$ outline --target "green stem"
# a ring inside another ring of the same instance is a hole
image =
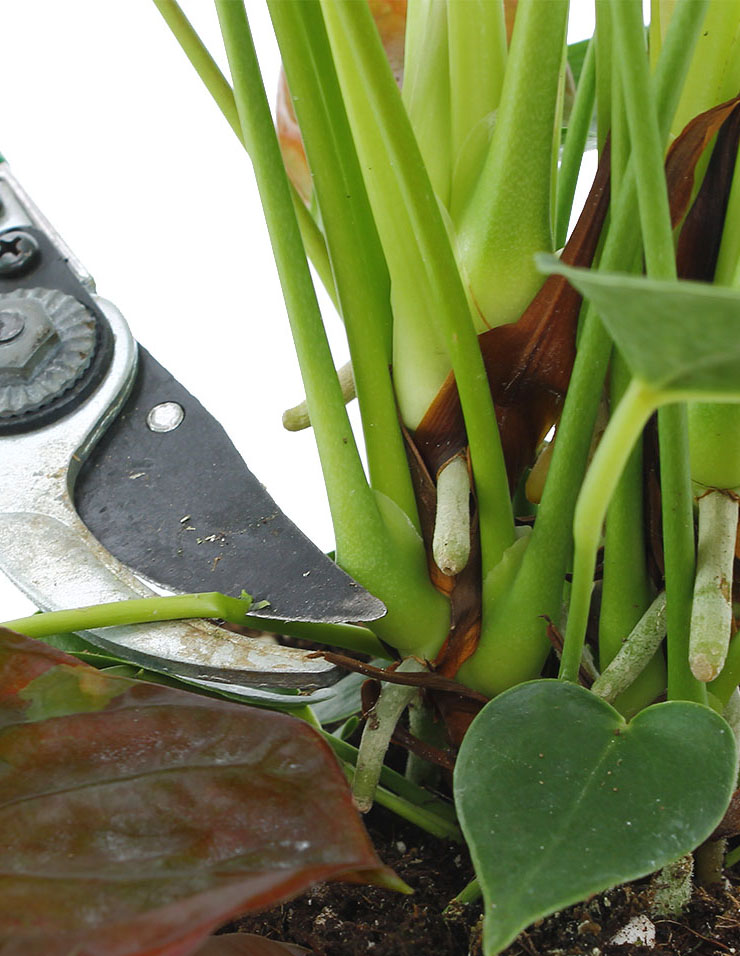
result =
[[[649,417],[659,402],[661,394],[643,383],[633,380],[609,422],[581,488],[574,515],[574,570],[567,626],[559,675],[562,680],[577,681],[589,613],[596,557],[607,507],[627,460]]]
[[[435,194],[444,206],[448,206],[453,170],[450,124],[450,77],[448,65],[448,45],[447,4],[441,0],[409,0],[406,21],[402,98]]]
[[[249,149],[244,139],[232,88],[180,7],[176,0],[152,0],[234,133],[245,148]],[[302,200],[291,184],[291,193],[305,248],[323,284],[336,306],[337,301],[335,287],[325,243],[321,233]]]
[[[472,130],[499,106],[507,57],[507,42],[503,3],[498,0],[467,0],[463,3],[453,0],[446,0],[449,37],[449,58],[451,137],[453,168]]]
[[[634,157],[640,217],[648,277],[660,279],[676,279],[676,267],[663,158],[665,136],[664,123],[660,123],[644,45],[644,28],[640,0],[625,0],[614,6],[614,27],[620,58],[626,108]],[[686,525],[692,505],[688,449],[686,409],[679,406],[662,409],[659,415],[659,426],[665,566],[665,583],[668,606],[669,696],[677,693],[690,699],[702,699],[703,695],[688,678],[676,655],[684,654],[689,622],[694,550],[693,537]]]
[[[372,486],[396,502],[420,532],[417,508],[401,432],[390,374],[392,323],[389,274],[372,215],[344,107],[318,2],[303,0],[270,0],[269,7],[308,157],[339,298],[340,311],[346,326],[355,384],[359,401],[371,482]]]
[[[467,300],[445,226],[412,131],[392,77],[366,3],[337,3],[322,0],[322,7],[355,142],[366,177],[370,199],[394,283],[398,282],[413,305],[413,315],[394,313],[394,336],[401,327],[414,331],[406,354],[398,354],[398,336],[394,342],[394,377],[400,408],[407,421],[408,409],[404,410],[404,376],[399,362],[418,366],[429,352],[430,338],[435,329],[444,346],[456,378],[468,438],[480,520],[483,573],[494,566],[514,539],[514,527],[502,450],[490,391]],[[414,370],[414,414],[410,423],[414,428],[436,394],[441,378],[430,393],[419,383]],[[426,385],[433,383],[424,373]]]
[[[737,631],[730,641],[727,654],[722,671],[716,679],[712,681],[708,688],[712,695],[718,699],[725,708],[740,683],[740,631]]]
[[[692,675],[689,665],[689,641],[692,599],[695,574],[695,551],[693,498],[689,468],[689,441],[686,406],[672,405],[658,410],[660,445],[661,501],[664,554],[664,573],[667,598],[667,662],[668,670],[667,693],[669,700],[690,700],[706,704],[706,687]]]
[[[555,248],[562,248],[566,242],[576,188],[582,160],[594,110],[595,94],[595,43],[592,39],[589,43],[566,133],[557,181]]]
[[[492,139],[480,176],[458,223],[458,253],[478,310],[488,326],[496,326],[517,320],[543,283],[533,261],[533,253],[553,250],[551,215],[554,159],[560,128],[560,82],[564,61],[568,0],[520,0]]]
[[[203,618],[220,619],[244,626],[248,623],[246,618],[252,603],[252,597],[232,598],[217,592],[205,592],[174,596],[124,600],[75,609],[46,612],[5,622],[1,626],[33,638],[42,638],[59,633],[81,631],[114,626],[149,623],[174,620]]]
[[[450,904],[472,904],[478,902],[482,895],[482,891],[478,880],[475,878],[467,884],[460,893],[455,896]]]
[[[336,537],[338,564],[385,602],[389,612],[373,630],[393,643],[400,641],[422,653],[436,653],[446,634],[448,615],[446,602],[431,586],[423,566],[423,553],[402,552],[389,534],[374,493],[367,482],[350,425],[316,299],[292,205],[288,184],[264,89],[243,3],[236,0],[215,0],[234,83],[235,96],[245,140],[252,145],[252,159],[288,313],[320,459]]]
[[[650,603],[651,591],[647,567],[643,499],[644,495],[642,442],[639,438],[625,466],[608,509],[604,542],[604,563],[599,624],[599,666],[603,671],[620,651],[626,638],[635,627]],[[647,667],[647,661],[643,662],[636,682],[625,685],[626,695],[615,704],[621,713],[631,715],[654,700],[665,688],[665,666],[657,655],[654,663]],[[610,406],[615,409],[629,384],[629,372],[620,354],[614,352],[610,375]],[[652,650],[657,652],[659,641]]]

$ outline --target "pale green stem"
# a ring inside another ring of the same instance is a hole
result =
[[[356,807],[363,814],[371,809],[385,756],[397,723],[404,711],[418,691],[418,687],[405,685],[385,683],[381,687],[380,695],[367,717],[361,740],[352,787]],[[427,671],[426,665],[415,658],[406,658],[397,669],[396,673],[415,673]]]
[[[568,0],[520,0],[492,140],[478,181],[458,222],[458,255],[477,307],[486,325],[496,326],[517,320],[543,283],[533,261],[534,252],[553,250],[551,211],[553,184],[554,151],[559,140],[559,81],[564,62]]]
[[[447,0],[447,16],[449,35],[449,62],[451,125],[451,137],[453,168],[472,130],[499,106],[507,56],[507,42],[503,3],[499,0],[467,0],[461,4],[458,0]]]
[[[415,341],[409,340],[410,353],[399,356],[394,340],[394,383],[405,418],[400,362],[409,368],[421,364],[435,335],[443,341],[455,374],[468,439],[480,521],[483,574],[495,566],[515,535],[503,455],[490,391],[467,300],[438,203],[430,187],[426,171],[366,4],[321,2],[357,149],[367,177],[368,192],[394,283],[399,282],[414,313],[394,314],[394,337],[401,326],[414,327]],[[425,390],[432,380],[412,383],[422,388],[415,400],[423,398],[416,421],[409,422],[415,427],[442,383],[440,379],[429,394]]]
[[[699,531],[697,557],[697,569],[693,597],[689,650],[689,661],[693,675],[704,683],[714,680],[719,674],[726,660],[733,622],[732,597],[733,570],[738,520],[738,503],[735,497],[718,490],[713,490],[701,496],[698,503],[699,517]]]
[[[573,106],[568,123],[557,181],[555,228],[555,247],[559,249],[564,246],[567,238],[575,192],[585,147],[589,133],[594,109],[595,95],[595,43],[593,39],[589,43]]]
[[[665,618],[666,602],[665,593],[661,592],[642,616],[624,642],[621,648],[592,686],[593,693],[611,703],[630,686],[648,665],[666,634]]]
[[[89,630],[105,627],[199,618],[221,619],[244,626],[248,623],[247,616],[252,603],[252,597],[232,598],[217,592],[205,592],[192,594],[124,600],[75,609],[46,612],[5,622],[1,626],[33,638],[41,638],[59,633]]]
[[[450,80],[448,65],[448,44],[447,5],[445,0],[409,0],[406,21],[402,98],[435,194],[443,206],[448,206],[453,172],[453,159],[451,147]]]
[[[582,650],[587,627],[596,557],[608,505],[627,460],[648,419],[658,404],[662,394],[643,383],[633,379],[609,423],[583,482],[574,515],[574,539],[575,545],[573,578],[567,626],[559,676],[563,679],[577,681]]]
[[[442,469],[437,477],[437,503],[432,550],[436,565],[445,575],[454,576],[460,573],[468,563],[471,545],[470,530],[470,483],[467,462],[463,456],[457,456],[449,461]]]

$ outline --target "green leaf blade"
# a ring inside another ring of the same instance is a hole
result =
[[[455,773],[455,797],[461,824],[469,844],[485,901],[485,954],[497,954],[533,921],[612,886],[643,876],[690,851],[708,836],[724,814],[734,785],[736,750],[730,729],[718,715],[702,705],[675,701],[646,708],[628,725],[617,711],[580,686],[556,681],[537,681],[515,687],[489,703],[472,724],[462,745]]]
[[[654,389],[682,395],[740,397],[740,291],[691,281],[660,281],[637,276],[597,272],[569,267],[550,256],[539,256],[537,260],[541,270],[563,275],[592,303],[625,359],[633,375]]]

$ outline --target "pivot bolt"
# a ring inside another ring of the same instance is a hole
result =
[[[0,277],[15,276],[27,271],[34,263],[39,253],[39,247],[37,241],[30,233],[16,229],[0,234]]]
[[[21,334],[25,327],[25,317],[21,311],[5,309],[0,311],[0,345],[11,342]]]

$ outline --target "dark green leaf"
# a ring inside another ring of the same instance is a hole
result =
[[[219,925],[235,914],[281,902],[319,880],[344,877],[399,886],[399,881],[378,860],[353,806],[343,773],[319,736],[305,723],[285,715],[105,674],[39,642],[0,629],[0,952],[5,956],[62,956],[81,952],[104,956],[186,956]]]
[[[569,267],[551,256],[538,256],[538,264],[542,271],[562,274],[593,304],[636,378],[661,391],[695,392],[698,399],[702,393],[740,395],[740,291],[689,281],[658,281],[639,276],[603,273]]]
[[[580,686],[563,682],[541,680],[517,686],[491,701],[478,715],[464,738],[455,773],[455,795],[460,821],[469,844],[485,900],[484,953],[497,954],[533,921],[614,885],[641,877],[684,855],[706,839],[723,816],[733,789],[736,770],[735,740],[727,724],[709,708],[694,703],[673,701],[648,707],[627,724],[616,710]]]

